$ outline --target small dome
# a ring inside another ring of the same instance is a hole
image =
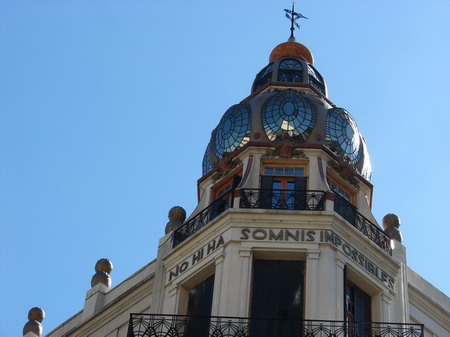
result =
[[[289,39],[289,41],[280,44],[274,48],[270,55],[269,62],[273,62],[282,58],[299,58],[313,65],[314,61],[313,56],[307,47],[297,42],[293,39]]]

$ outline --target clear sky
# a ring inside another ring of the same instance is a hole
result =
[[[196,180],[200,178],[202,157],[212,131],[227,108],[248,96],[254,77],[267,63],[271,50],[289,37],[289,23],[282,10],[291,6],[290,1],[190,1],[44,0],[36,1],[0,0],[0,273],[0,336],[20,336],[30,307],[41,306],[48,314],[43,324],[45,334],[82,309],[96,260],[106,257],[114,263],[112,279],[115,286],[156,257],[158,239],[163,236],[169,209],[177,204],[191,213],[197,202]],[[372,161],[374,191],[373,212],[379,223],[385,214],[392,212],[399,215],[410,266],[446,294],[450,294],[449,250],[450,226],[449,212],[450,166],[450,110],[447,99],[450,94],[450,0],[391,0],[365,1],[305,0],[297,2],[297,9],[310,20],[303,20],[296,39],[307,46],[315,56],[315,65],[327,82],[330,100],[352,113],[367,142]]]

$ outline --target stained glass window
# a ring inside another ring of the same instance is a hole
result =
[[[212,170],[212,164],[209,151],[209,143],[205,151],[202,163],[202,174],[204,175],[210,171]]]
[[[283,82],[293,82],[298,83],[302,82],[303,78],[303,69],[302,64],[298,61],[294,59],[285,59],[280,62],[278,73],[278,81]]]
[[[302,95],[291,90],[287,90],[279,93],[268,99],[262,111],[262,121],[264,129],[269,139],[272,141],[285,134],[294,137],[298,136],[301,140],[305,141],[309,136],[315,124],[315,111],[313,105]]]
[[[272,79],[273,63],[270,63],[258,73],[253,84],[253,88],[252,92],[255,91],[271,81]]]
[[[229,108],[225,113],[215,131],[214,149],[217,156],[221,158],[223,153],[230,153],[242,146],[246,144],[249,140],[251,128],[251,122],[250,109],[248,105],[237,104]]]
[[[328,113],[326,127],[326,139],[333,142],[337,146],[333,146],[333,150],[334,150],[343,157],[347,157],[353,163],[358,162],[362,155],[361,138],[356,123],[353,118],[345,109],[339,108],[329,109]]]
[[[325,95],[325,86],[323,78],[320,74],[312,65],[308,64],[309,82],[312,86],[318,90],[324,95]]]

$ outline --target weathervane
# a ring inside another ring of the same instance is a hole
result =
[[[292,5],[292,10],[284,9],[285,13],[286,12],[285,16],[291,21],[291,26],[290,31],[291,29],[291,34],[290,38],[294,38],[294,29],[295,31],[294,25],[299,29],[300,29],[300,25],[295,21],[301,18],[308,19],[308,18],[299,13],[295,12],[294,8],[295,2],[293,2]]]

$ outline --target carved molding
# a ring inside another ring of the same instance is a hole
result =
[[[300,143],[294,139],[286,135],[283,135],[283,139],[278,141],[273,149],[267,150],[263,157],[268,158],[307,158],[304,152],[296,147]]]
[[[232,157],[230,153],[224,153],[222,154],[223,158],[214,163],[213,164],[213,169],[217,171],[212,177],[213,181],[217,181],[218,180],[229,173],[230,172],[237,167],[242,164],[242,160],[238,158],[232,159]]]

